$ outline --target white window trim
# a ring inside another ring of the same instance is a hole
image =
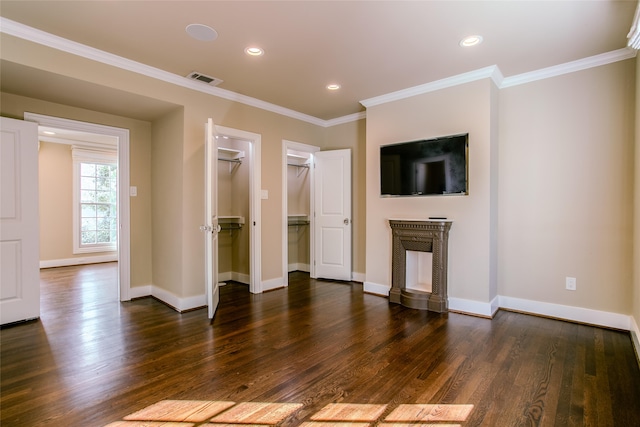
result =
[[[80,191],[80,163],[97,163],[118,164],[118,159],[117,150],[103,150],[76,145],[72,145],[73,171],[73,254],[105,252],[112,252],[117,251],[117,243],[87,246],[81,246],[80,230],[81,216]]]

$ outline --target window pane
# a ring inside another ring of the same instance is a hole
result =
[[[101,246],[106,244],[117,243],[117,164],[88,163],[80,162],[80,169],[80,223],[80,246],[90,247],[95,246]]]
[[[97,220],[94,218],[82,218],[81,230],[83,231],[87,231],[96,230],[97,228]]]
[[[96,194],[96,201],[99,203],[107,203],[111,202],[111,192],[107,191],[97,191]]]
[[[97,232],[97,243],[110,243],[110,231],[108,230],[101,230]]]
[[[84,190],[92,190],[96,189],[96,182],[95,178],[89,177],[82,177],[81,180],[81,189]]]
[[[81,202],[84,203],[91,202],[95,202],[96,194],[96,192],[91,190],[82,190],[81,193]]]
[[[111,167],[110,165],[109,165],[100,164],[96,165],[96,174],[97,176],[102,178],[106,177],[106,178],[110,177]]]
[[[81,240],[82,244],[95,244],[96,242],[96,232],[94,231],[83,231],[81,234]]]
[[[111,189],[111,180],[108,178],[101,177],[96,179],[96,189],[102,191],[110,191]]]
[[[96,205],[92,204],[82,204],[81,209],[81,216],[84,217],[95,217],[96,215]]]
[[[97,216],[100,217],[109,217],[111,212],[111,205],[107,204],[99,204],[101,205],[97,205]]]
[[[81,176],[95,176],[95,164],[87,163],[81,163]]]
[[[110,230],[111,226],[111,222],[109,218],[98,218],[97,221],[97,229],[100,230]]]

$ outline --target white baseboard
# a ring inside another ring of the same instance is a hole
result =
[[[287,285],[287,281],[283,279],[285,278],[280,277],[278,278],[272,279],[264,281],[262,281],[262,292],[271,290],[285,287]]]
[[[510,297],[500,296],[500,307],[507,309],[572,321],[599,326],[625,330],[630,330],[631,326],[631,316],[615,313],[577,307],[522,299]]]
[[[386,285],[383,285],[371,282],[363,281],[363,288],[364,292],[378,295],[388,297],[390,291],[390,287]]]
[[[72,258],[51,260],[40,260],[40,269],[77,265],[81,265],[99,263],[119,261],[118,260],[117,252],[113,254],[94,256],[88,256]]]
[[[486,303],[472,300],[450,297],[448,299],[448,307],[450,311],[452,311],[479,316],[492,318],[499,309],[498,302],[498,297],[494,298],[491,302]]]
[[[288,272],[299,271],[306,272],[310,272],[310,266],[309,264],[301,263],[291,263],[289,264],[288,265]]]
[[[239,282],[245,284],[250,284],[250,277],[249,275],[233,271],[218,273],[218,281],[221,282],[234,281]]]
[[[633,316],[630,316],[630,330],[632,342],[635,350],[637,360],[640,365],[640,329],[636,320]]]
[[[364,273],[352,272],[352,281],[362,283],[366,282],[365,281],[365,275]]]
[[[130,288],[130,292],[129,295],[131,299],[140,298],[145,297],[153,295],[152,294],[153,285],[144,285],[142,286],[138,286]]]
[[[155,286],[153,286],[151,295],[175,309],[176,311],[181,312],[197,308],[203,307],[207,306],[206,297],[204,294],[185,298],[181,298],[166,290]]]

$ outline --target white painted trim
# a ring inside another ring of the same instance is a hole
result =
[[[249,156],[250,174],[249,178],[250,184],[249,192],[250,204],[250,214],[248,225],[250,228],[250,276],[249,285],[251,293],[259,293],[263,292],[261,270],[261,245],[262,227],[261,206],[262,202],[261,195],[261,134],[246,131],[217,125],[215,125],[215,131],[217,135],[246,140],[250,142],[251,148],[251,155]]]
[[[583,70],[600,66],[636,57],[637,51],[628,47],[609,52],[546,68],[505,78],[502,84],[498,88],[504,88],[529,83],[534,81],[546,79]]]
[[[363,288],[364,292],[370,293],[384,297],[389,297],[390,288],[389,286],[375,283],[366,281],[363,281]]]
[[[630,316],[630,331],[632,343],[635,350],[636,358],[640,365],[640,329],[636,320],[633,316]]]
[[[129,194],[130,178],[130,145],[129,130],[115,127],[90,123],[32,113],[24,112],[24,120],[35,122],[42,126],[44,126],[113,136],[118,139],[118,217],[119,223],[118,248],[118,265],[119,297],[120,301],[129,301],[129,296],[131,275],[130,266],[130,198]]]
[[[207,306],[206,295],[204,294],[183,298],[177,296],[171,292],[155,286],[152,286],[151,295],[172,307],[177,311],[180,312],[197,308],[204,308]]]
[[[483,302],[452,297],[448,297],[448,307],[450,311],[486,317],[493,317],[497,309],[492,302]],[[497,302],[497,298],[493,300]]]
[[[366,112],[360,112],[328,120],[321,119],[257,99],[216,87],[210,86],[172,73],[56,36],[0,16],[0,32],[75,55],[197,91],[261,109],[323,127],[329,127],[359,120],[366,118]],[[398,91],[360,101],[363,106],[369,107],[487,78],[491,78],[500,89],[591,68],[635,57],[637,53],[635,49],[627,47],[621,49],[534,71],[504,78],[497,64]]]
[[[0,16],[0,32],[75,55],[153,78],[190,89],[272,112],[323,127],[327,126],[326,121],[318,118],[254,98],[209,85],[125,58],[33,28]]]
[[[130,290],[130,295],[131,299],[138,298],[147,297],[152,295],[153,285],[142,285],[144,286],[140,286],[132,287]]]
[[[68,266],[101,263],[118,261],[117,253],[113,253],[113,254],[72,258],[60,259],[48,260],[40,260],[40,268],[50,268]]]
[[[352,272],[352,281],[362,283],[366,282],[365,281],[365,274],[363,273],[356,272]]]
[[[366,110],[361,112],[355,113],[348,115],[332,119],[327,120],[323,123],[323,127],[330,127],[351,122],[354,122],[359,120],[366,119]]]
[[[281,288],[287,287],[287,282],[284,277],[278,277],[280,278],[271,279],[264,281],[262,281],[262,287],[263,291],[267,291],[276,289]]]
[[[630,330],[631,326],[631,317],[627,315],[584,308],[529,300],[503,296],[499,296],[500,308],[509,309],[534,314],[599,326],[626,330]]]
[[[379,96],[360,101],[361,104],[367,108],[427,93],[432,92],[459,85],[488,78],[498,78],[503,75],[499,71],[496,65],[468,72],[420,85]]]
[[[289,263],[287,267],[287,271],[290,272],[297,271],[306,272],[310,272],[310,265],[305,263]]]
[[[320,151],[320,147],[299,142],[287,140],[283,139],[281,156],[282,166],[282,209],[282,235],[281,240],[282,272],[285,282],[285,286],[288,286],[288,272],[299,269],[298,268],[290,269],[288,262],[288,165],[287,153],[289,149],[302,152],[313,154]],[[315,277],[315,273],[313,267],[313,262],[315,255],[314,249],[315,235],[315,225],[312,219],[309,226],[310,240],[310,260],[311,264],[307,271],[311,273],[311,277]],[[314,172],[311,168],[309,177],[310,193],[310,204],[309,209],[310,217],[314,210]]]

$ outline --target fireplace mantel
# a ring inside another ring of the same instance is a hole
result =
[[[448,235],[453,221],[444,219],[388,219],[392,232],[392,286],[389,297],[391,303],[398,303],[411,308],[443,313],[448,311],[447,284],[448,242]],[[406,289],[406,251],[432,252],[432,291],[428,292]]]

